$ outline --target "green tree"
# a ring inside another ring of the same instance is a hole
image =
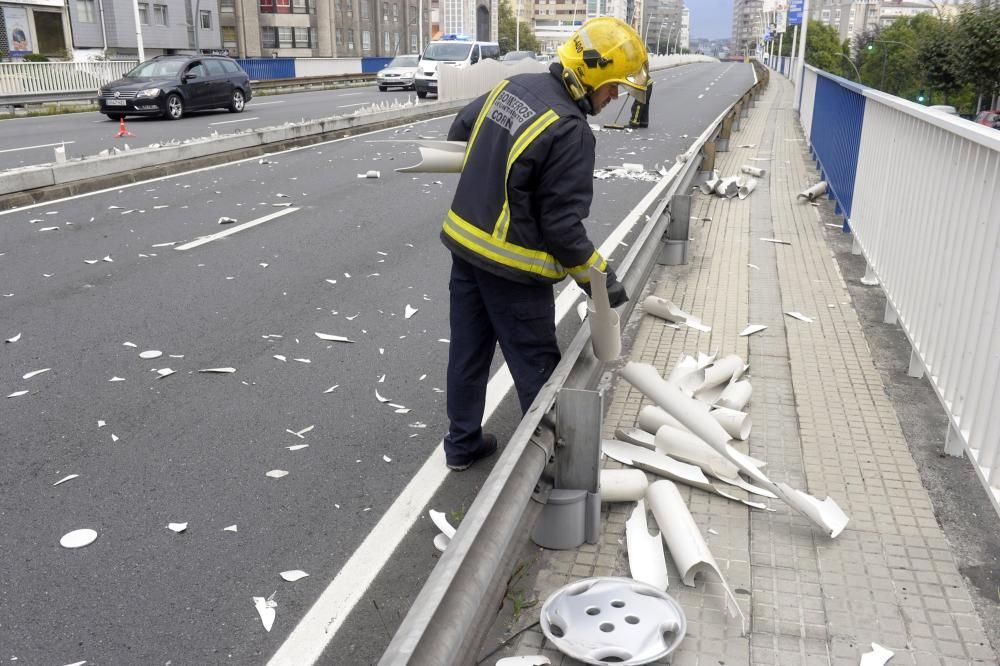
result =
[[[961,59],[956,43],[957,30],[953,23],[938,20],[930,31],[926,34],[918,45],[919,57],[929,95],[928,103],[933,104],[933,90],[943,93],[943,103],[950,104],[950,98],[960,91],[963,86],[961,71]]]
[[[809,20],[807,32],[805,62],[819,69],[835,75],[842,76],[844,67],[848,66],[843,61],[845,45],[839,41],[839,32],[834,28],[813,20]]]
[[[1000,6],[987,7],[979,6],[966,9],[959,14],[956,24],[954,47],[961,56],[959,70],[961,78],[974,88],[980,99],[976,104],[976,112],[982,108],[982,97],[988,104],[1000,88]]]
[[[509,0],[500,0],[498,11],[498,40],[501,53],[505,53],[519,49],[538,52],[539,44],[529,23],[525,21],[520,21],[519,45],[518,43],[517,22]]]

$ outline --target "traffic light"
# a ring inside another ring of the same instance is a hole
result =
[[[918,94],[917,99],[918,102],[922,104],[926,101],[926,98],[925,93],[922,89]]]
[[[866,47],[868,51],[872,51],[874,48],[874,43],[873,41],[869,41]]]

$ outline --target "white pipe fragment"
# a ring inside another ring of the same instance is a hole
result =
[[[735,464],[754,481],[772,492],[817,525],[833,538],[840,534],[849,522],[849,518],[831,497],[821,500],[792,488],[786,484],[773,482],[756,467],[746,457],[728,444],[729,437],[721,425],[706,412],[690,407],[694,400],[685,396],[679,389],[665,382],[652,365],[630,362],[620,371],[623,377],[705,441]]]
[[[547,666],[551,665],[551,661],[546,657],[538,655],[532,655],[528,656],[516,656],[503,658],[496,662],[496,666]]]
[[[738,177],[726,177],[720,179],[718,183],[715,186],[715,193],[726,198],[732,198],[737,196],[739,187],[737,183]]]
[[[588,314],[590,321],[592,343],[595,356],[602,362],[609,362],[618,358],[621,354],[620,315],[611,308],[607,291],[607,275],[591,266],[590,277],[592,306],[588,308]]]
[[[748,437],[752,428],[752,419],[748,413],[725,407],[719,407],[711,411],[710,414],[726,431],[733,439],[745,441]]]
[[[681,388],[693,392],[697,398],[699,393],[713,387],[729,383],[731,381],[739,379],[748,367],[740,356],[736,354],[730,354],[703,368],[699,369],[687,376],[681,384]]]
[[[647,522],[645,501],[640,498],[626,523],[626,542],[630,574],[633,579],[646,583],[662,591],[667,591],[669,581],[662,541],[658,532],[655,536],[650,534]]]
[[[420,140],[417,144],[421,157],[421,162],[415,165],[396,169],[399,173],[461,173],[467,145],[466,142],[452,141],[442,141]]]
[[[727,601],[727,609],[731,617],[739,617],[741,624],[741,635],[746,635],[746,624],[745,617],[736,599],[691,515],[689,510],[675,485],[669,481],[657,481],[651,485],[647,494],[653,514],[661,530],[662,536],[681,575],[682,581],[687,586],[694,586],[696,576],[701,572],[712,571],[717,575],[725,590]]]
[[[648,484],[647,477],[643,471],[636,469],[601,469],[599,476],[600,493],[602,502],[631,502],[641,500],[645,495]]]
[[[894,656],[894,652],[891,651],[876,643],[871,643],[872,652],[864,653],[861,658],[860,662],[860,666],[883,666]]]
[[[667,378],[668,382],[676,386],[681,386],[685,378],[692,373],[698,370],[702,367],[694,358],[689,355],[684,355],[676,364]]]
[[[615,432],[615,436],[618,440],[651,450],[655,450],[655,435],[649,433],[644,430],[637,428],[632,428],[628,429],[622,428],[618,428]]]
[[[457,529],[451,525],[447,519],[446,515],[442,512],[433,510],[429,510],[429,515],[432,521],[439,530],[449,539],[454,538]]]
[[[682,310],[670,300],[652,295],[643,300],[643,307],[646,312],[660,318],[673,323],[685,323],[690,316],[689,314]]]
[[[686,463],[698,466],[706,472],[717,477],[732,478],[738,476],[739,470],[737,466],[715,450],[706,442],[689,431],[677,429],[665,424],[657,430],[655,437],[656,451]]]
[[[748,165],[741,165],[740,171],[745,174],[759,178],[763,177],[766,173],[765,169],[755,167]]]
[[[821,181],[798,194],[796,198],[805,198],[812,202],[818,197],[826,193],[828,185],[826,181]]]
[[[754,178],[747,178],[738,186],[738,198],[742,200],[746,199],[754,190],[758,184],[758,180]]]
[[[713,193],[715,187],[720,179],[718,175],[717,171],[713,170],[708,178],[699,186],[702,193],[707,195]]]
[[[602,440],[602,451],[609,457],[623,464],[630,465],[668,479],[689,485],[757,509],[770,510],[765,503],[741,499],[722,490],[711,482],[700,468],[674,459],[661,453],[615,440]]]
[[[741,381],[735,381],[725,387],[721,394],[717,397],[714,404],[719,407],[722,407],[738,411],[743,411],[749,401],[752,394],[752,384],[748,381],[745,380]]]
[[[649,405],[642,408],[639,412],[637,426],[653,436],[662,426],[666,425],[683,430],[688,429],[678,420],[659,407],[653,405]]]

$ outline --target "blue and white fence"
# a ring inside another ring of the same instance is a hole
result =
[[[945,448],[952,455],[968,453],[998,512],[1000,508],[1000,411],[994,404],[1000,389],[1000,268],[1000,131],[930,110],[926,107],[856,84],[807,66],[803,76],[799,114],[808,142],[848,228],[855,234],[855,247],[867,260],[866,284],[881,283],[887,299],[886,322],[898,321],[912,345],[910,375],[926,374],[951,421]]]

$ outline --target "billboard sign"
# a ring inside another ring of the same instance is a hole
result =
[[[787,26],[802,25],[802,17],[804,0],[791,0],[790,3],[787,15]]]
[[[26,9],[7,6],[2,8],[6,26],[6,33],[9,46],[9,55],[14,56],[23,56],[33,52],[27,14]]]

